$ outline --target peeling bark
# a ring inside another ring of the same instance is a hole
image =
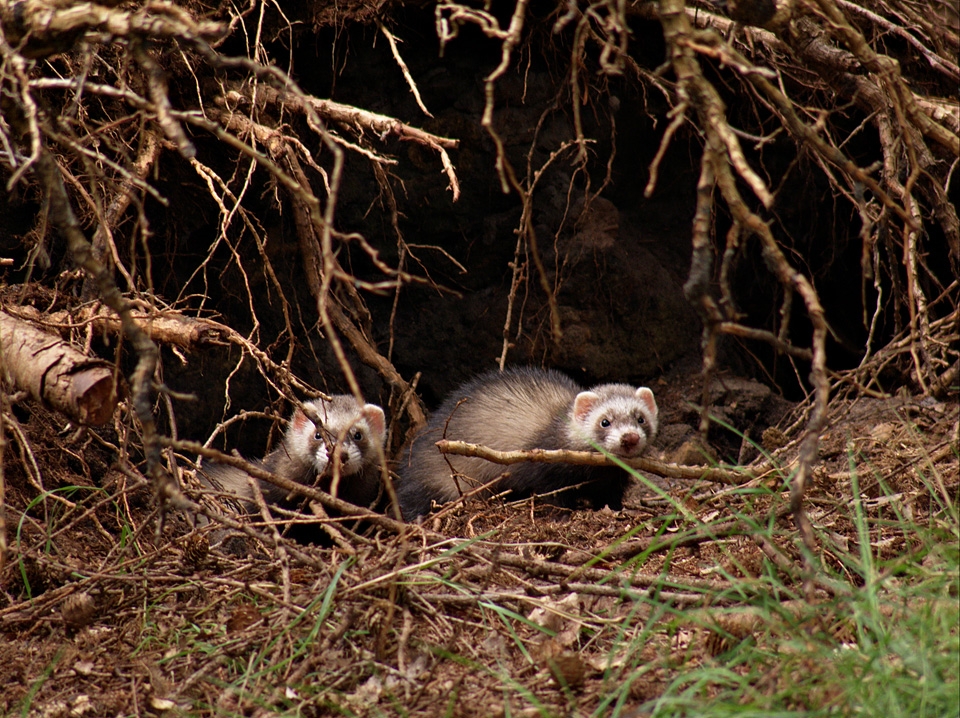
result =
[[[117,404],[117,394],[112,367],[105,361],[89,358],[58,337],[38,329],[35,325],[0,311],[0,352],[4,372],[14,387],[25,391],[76,421],[85,424],[100,425],[109,421]]]

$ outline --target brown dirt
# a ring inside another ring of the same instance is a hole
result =
[[[795,638],[826,635],[830,648],[848,643],[852,621],[831,603],[841,586],[858,588],[864,513],[871,552],[897,582],[927,560],[919,534],[936,532],[937,510],[958,500],[957,310],[960,233],[957,216],[956,12],[941,1],[921,16],[911,0],[862,3],[847,29],[804,3],[780,3],[783,17],[750,20],[742,10],[770,2],[687,3],[688,14],[659,11],[672,3],[531,4],[522,36],[488,27],[486,13],[455,19],[456,4],[285,3],[234,4],[188,1],[166,4],[0,2],[3,116],[0,167],[0,308],[21,313],[114,366],[125,395],[107,428],[78,428],[0,375],[0,538],[0,715],[60,716],[169,715],[603,715],[615,697],[632,718],[698,667],[790,616]],[[147,468],[142,443],[153,418],[160,436],[214,441],[222,448],[261,457],[292,398],[348,388],[340,378],[354,371],[363,395],[389,409],[394,453],[419,414],[509,349],[509,362],[555,365],[582,381],[653,381],[663,423],[655,450],[671,462],[723,461],[739,486],[652,476],[632,489],[624,511],[566,512],[535,504],[472,503],[401,531],[335,523],[337,547],[295,544],[247,520],[243,537],[164,506],[143,476],[176,470],[192,499],[210,504],[189,477],[191,457],[166,453]],[[791,403],[817,387],[825,401],[827,377],[837,382],[804,503],[827,580],[804,584],[803,555],[786,491],[812,405]],[[163,358],[155,374],[130,323],[123,335],[83,314],[111,293],[93,280],[113,275],[129,305],[181,327],[177,337],[154,336]],[[370,122],[367,109],[458,144],[452,159],[463,194],[456,202],[436,148]],[[801,658],[777,657],[751,685],[759,696],[830,669]],[[334,136],[350,144],[336,200],[335,248],[318,256],[328,224],[308,215],[331,199]],[[304,112],[304,102],[330,99],[365,112],[359,124],[324,114],[325,131]],[[432,117],[418,109],[385,37],[392,30]],[[797,697],[798,709],[839,705],[830,680]],[[73,25],[110,7],[114,25]],[[222,21],[225,35],[206,39],[200,20]],[[87,238],[108,266],[81,262]],[[503,192],[500,165],[517,173],[514,192]],[[776,469],[760,471],[759,445],[774,455]],[[700,437],[701,402],[716,422]],[[506,52],[510,71],[486,86]],[[701,387],[700,366],[715,363],[709,387]],[[442,27],[459,35],[439,52]],[[185,124],[202,109],[212,126]],[[128,14],[144,22],[122,35]],[[480,121],[492,107],[494,134]],[[340,335],[346,357],[330,348]]]
[[[133,479],[115,453],[122,444],[112,432],[60,431],[57,417],[27,402],[18,406],[6,454],[7,563],[2,573],[0,672],[2,714],[57,715],[255,715],[297,705],[303,714],[502,715],[506,704],[525,705],[523,690],[555,714],[584,714],[598,707],[614,681],[632,680],[627,706],[657,697],[684,668],[711,658],[737,639],[736,626],[723,635],[686,628],[653,628],[652,604],[683,612],[735,602],[723,594],[731,579],[775,572],[794,595],[800,592],[800,555],[780,474],[753,481],[770,492],[749,493],[697,482],[661,479],[656,483],[692,513],[679,517],[663,499],[638,483],[622,512],[566,512],[541,506],[472,504],[399,537],[383,530],[352,539],[352,561],[342,549],[264,543],[243,557],[207,545],[210,528],[192,530],[185,517],[170,513],[159,523],[150,490]],[[876,522],[871,540],[880,558],[911,555],[912,536],[881,521],[899,510],[922,526],[930,515],[932,485],[956,501],[958,491],[957,404],[920,397],[836,401],[805,505],[822,541],[820,560],[842,574],[842,552],[860,540],[850,518],[851,468],[856,468],[866,511]],[[619,655],[613,635],[604,626],[650,624],[642,659],[659,664],[638,678],[607,664]],[[797,436],[788,425],[804,408],[795,406],[781,425],[788,443],[775,454],[782,466],[795,458]],[[761,525],[776,513],[773,547],[733,517],[751,516]],[[696,521],[727,526],[710,540]],[[626,599],[625,589],[657,598],[653,603]],[[771,568],[771,550],[779,556],[780,568]],[[553,629],[549,639],[535,624]]]

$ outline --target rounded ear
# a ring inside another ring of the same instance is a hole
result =
[[[585,422],[589,414],[600,400],[600,396],[592,391],[583,391],[578,394],[574,400],[573,411],[574,420],[579,423]]]
[[[658,414],[658,410],[652,390],[646,387],[641,387],[636,390],[636,397],[647,407],[651,414],[655,416]]]
[[[312,431],[313,425],[311,421],[300,409],[296,409],[290,421],[290,429],[296,432],[299,432],[309,425],[309,426]]]
[[[371,431],[382,441],[385,439],[386,429],[385,414],[381,407],[371,404],[365,404],[361,410],[361,415],[366,421]]]
[[[288,427],[285,432],[285,442],[289,442],[286,447],[293,455],[304,456],[312,453],[312,448],[315,432],[314,422],[300,409],[296,409],[291,418]]]

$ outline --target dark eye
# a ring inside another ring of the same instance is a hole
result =
[[[608,428],[611,424],[610,420],[606,418],[600,420],[600,426],[604,428]]]
[[[639,416],[637,419],[637,423],[640,425],[644,424],[645,423],[645,419],[643,416]]]
[[[322,441],[323,437],[322,432],[318,430],[315,434],[314,436],[314,440],[317,441]]]
[[[359,442],[363,439],[363,435],[361,431],[356,431],[353,435],[353,441],[355,442]]]

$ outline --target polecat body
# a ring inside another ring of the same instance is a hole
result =
[[[258,463],[266,470],[300,484],[330,489],[335,456],[339,462],[338,497],[360,506],[368,506],[378,497],[380,478],[380,465],[385,439],[385,418],[383,410],[374,404],[360,404],[351,395],[334,395],[330,401],[318,399],[307,403],[315,409],[322,423],[318,426],[298,408],[291,417],[281,445]],[[234,467],[214,464],[204,466],[203,473],[211,485],[239,496],[250,509],[253,499],[248,473]],[[265,481],[257,481],[267,504],[290,509],[300,504],[303,498]]]
[[[506,473],[491,489],[494,493],[511,490],[511,498],[552,492],[581,484],[586,484],[544,498],[553,505],[621,508],[623,495],[630,478],[622,468],[524,462],[503,467],[476,457],[443,456],[434,444],[442,438],[480,444],[499,450],[552,449],[585,450],[600,449],[620,458],[638,457],[657,431],[658,411],[651,389],[620,384],[604,384],[585,390],[560,372],[530,368],[517,368],[501,372],[490,372],[473,379],[452,392],[401,456],[398,468],[401,478],[397,491],[402,513],[408,522],[430,511],[431,502],[445,503]],[[456,479],[451,476],[451,467],[460,476]]]

